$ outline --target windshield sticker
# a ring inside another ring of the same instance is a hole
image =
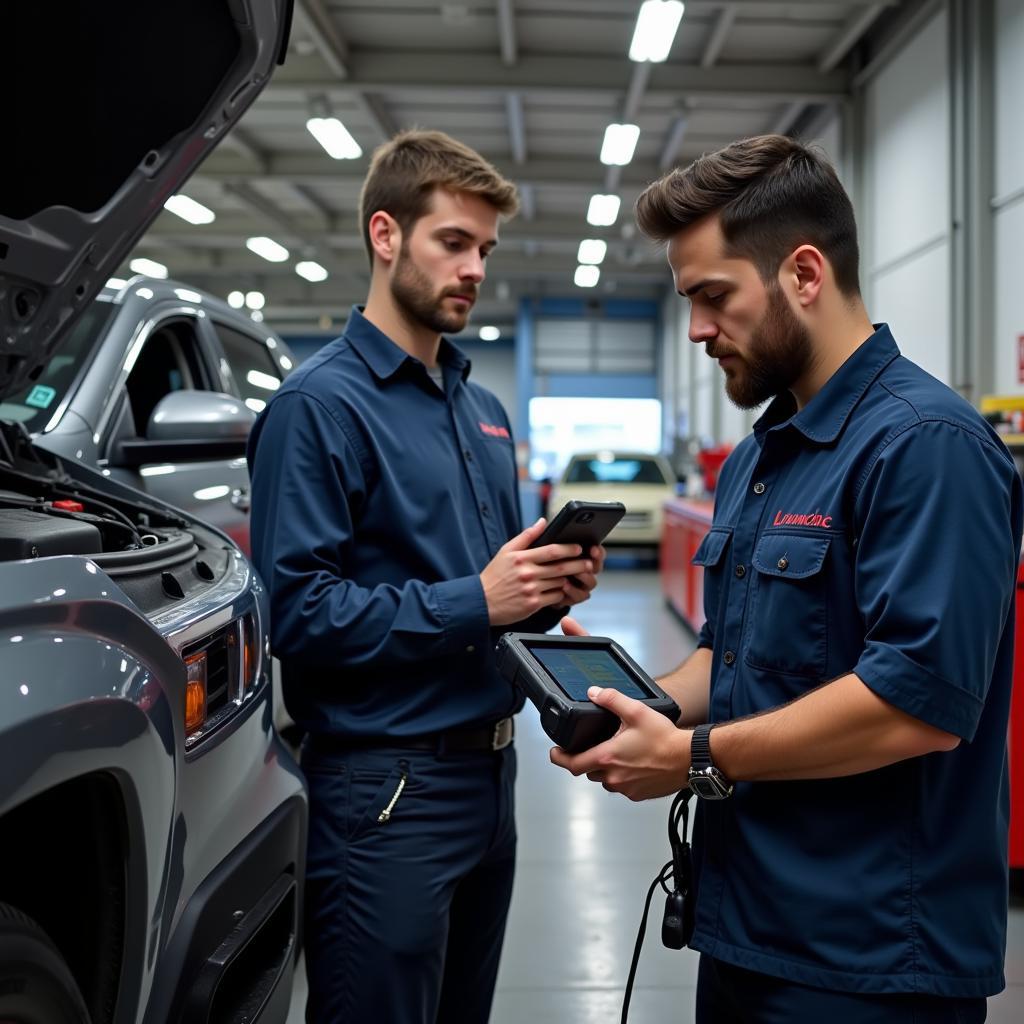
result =
[[[25,404],[41,409],[47,409],[52,403],[56,396],[57,392],[52,388],[47,386],[35,385],[25,400]]]

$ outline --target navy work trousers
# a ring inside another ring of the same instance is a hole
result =
[[[983,1024],[986,1018],[986,1000],[982,998],[946,998],[921,993],[891,994],[854,993],[820,989],[741,968],[702,954],[699,963],[696,1003],[696,1024]]]
[[[305,899],[305,956],[309,991],[306,1024],[487,1024],[513,884],[516,837],[514,818],[515,750],[511,746],[499,752],[449,753],[387,748],[324,752],[313,740],[303,752],[302,765],[310,790],[310,818]]]

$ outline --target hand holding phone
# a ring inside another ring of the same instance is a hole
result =
[[[582,557],[589,557],[592,547],[600,545],[626,512],[625,505],[620,502],[596,502],[572,500],[565,504],[540,535],[530,546],[536,548],[555,543],[578,544],[582,547]],[[569,575],[568,580],[575,587],[581,587],[580,579]]]

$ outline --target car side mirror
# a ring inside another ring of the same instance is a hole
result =
[[[146,440],[156,442],[207,440],[246,440],[255,420],[255,414],[239,399],[224,393],[193,390],[180,390],[166,395],[155,407],[150,417],[146,432]]]
[[[146,437],[121,440],[112,446],[109,461],[111,465],[131,468],[158,462],[210,461],[244,457],[249,433],[256,415],[240,400],[228,394],[191,390],[168,393],[155,407],[149,419]]]

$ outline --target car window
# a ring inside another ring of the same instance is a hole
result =
[[[596,482],[650,484],[662,485],[668,482],[658,463],[654,459],[634,458],[623,458],[603,459],[574,459],[567,469],[565,483],[577,483]]]
[[[203,362],[194,323],[185,319],[162,323],[148,337],[127,378],[126,387],[136,436],[145,437],[151,414],[161,399],[173,392],[183,390],[210,390],[210,379]]]
[[[0,419],[23,423],[30,432],[36,433],[42,431],[71,388],[79,371],[85,364],[114,314],[116,307],[108,301],[94,300],[84,312],[33,383],[0,402]]]
[[[233,378],[241,398],[249,408],[258,413],[262,410],[273,393],[281,385],[282,373],[269,351],[265,342],[221,323],[213,322],[222,345]]]

